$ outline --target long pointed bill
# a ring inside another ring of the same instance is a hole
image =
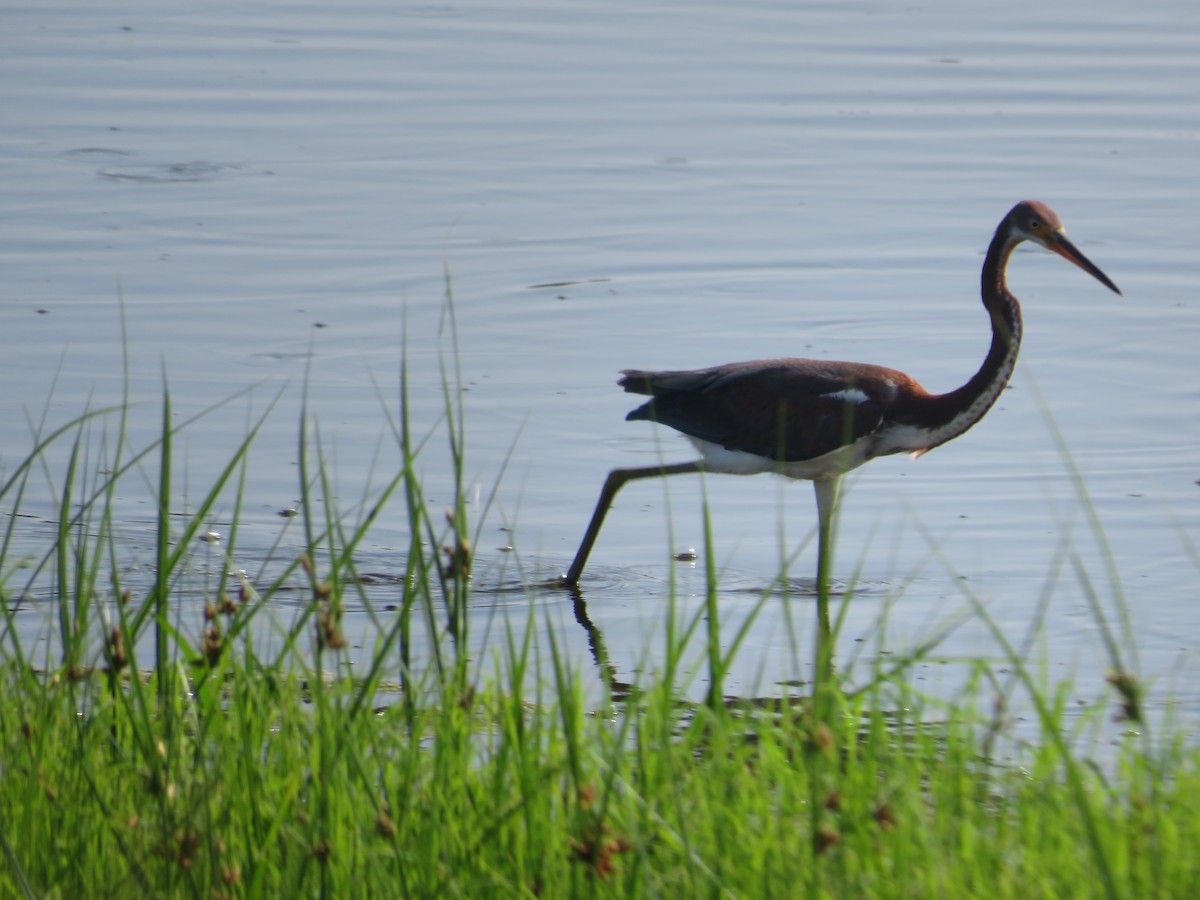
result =
[[[1119,295],[1123,295],[1120,289],[1096,266],[1060,231],[1052,240],[1046,243],[1047,248],[1066,259],[1090,274],[1111,290]]]

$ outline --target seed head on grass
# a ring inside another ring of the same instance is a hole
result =
[[[375,819],[375,826],[379,835],[390,840],[394,838],[396,833],[396,827],[394,822],[386,809],[380,810]]]
[[[128,666],[128,657],[122,632],[119,627],[114,627],[111,632],[107,644],[107,655],[113,672],[118,673]]]
[[[815,847],[819,855],[829,852],[841,842],[841,836],[838,830],[832,826],[828,825],[823,825],[818,828],[815,838]]]
[[[160,848],[160,852],[168,859],[173,859],[180,868],[191,869],[194,858],[201,845],[201,837],[198,831],[191,827],[178,829],[173,835],[170,843]]]
[[[588,865],[588,874],[606,882],[611,874],[616,873],[615,856],[633,849],[632,841],[624,837],[608,837],[612,830],[606,825],[601,825],[598,830],[594,824],[585,827],[580,839],[570,839],[573,860]]]
[[[340,627],[340,614],[331,608],[326,607],[322,609],[319,617],[317,638],[319,649],[342,650],[346,645],[346,641]]]
[[[805,749],[810,753],[820,753],[824,755],[830,755],[834,748],[834,736],[828,725],[823,722],[817,722],[806,732],[804,741]]]
[[[882,830],[888,831],[892,830],[898,823],[895,812],[889,804],[883,803],[876,808],[872,817]]]
[[[224,646],[222,631],[218,622],[214,621],[204,630],[203,657],[195,661],[195,665],[203,665],[214,666],[219,662]]]
[[[1116,721],[1128,721],[1136,723],[1142,723],[1141,699],[1142,689],[1135,675],[1126,671],[1112,671],[1106,677],[1106,681],[1113,686],[1122,700],[1121,710],[1116,717]]]
[[[454,532],[455,541],[453,546],[443,546],[442,550],[448,559],[442,568],[442,575],[448,579],[469,578],[472,559],[472,548],[469,540],[456,523],[456,518],[451,510],[446,510],[445,514],[446,520]]]
[[[581,786],[578,797],[581,808],[586,810],[591,808],[595,800],[597,792],[595,785],[590,783]]]
[[[327,840],[320,840],[313,845],[312,852],[313,855],[321,865],[327,865],[330,861],[333,855],[333,848],[331,843]]]

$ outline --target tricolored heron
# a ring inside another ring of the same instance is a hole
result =
[[[649,420],[673,427],[690,439],[702,456],[698,461],[611,471],[604,484],[594,514],[571,566],[559,583],[576,588],[614,495],[628,482],[643,478],[702,472],[748,475],[767,472],[814,482],[818,511],[818,641],[828,634],[828,571],[830,527],[842,475],[876,457],[905,452],[916,457],[966,432],[987,413],[1006,385],[1014,369],[1022,333],[1020,305],[1006,285],[1006,267],[1016,246],[1030,240],[1074,263],[1119,295],[1119,288],[1068,239],[1057,214],[1040,201],[1022,201],[999,223],[982,268],[982,300],[992,325],[991,347],[981,367],[962,387],[944,394],[931,394],[906,373],[877,365],[792,358],[749,361],[687,371],[624,370],[618,383],[628,392],[649,395],[653,398],[627,415],[627,420]]]

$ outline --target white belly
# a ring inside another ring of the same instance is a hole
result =
[[[791,479],[804,480],[826,479],[841,475],[861,465],[874,456],[871,451],[876,442],[873,436],[864,439],[811,460],[779,463],[764,457],[742,451],[732,450],[705,440],[685,435],[701,454],[705,468],[709,472],[724,474],[747,475],[766,473],[778,474]]]

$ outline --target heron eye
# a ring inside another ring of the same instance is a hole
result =
[[[1029,227],[1028,225],[1030,231],[1036,231],[1040,229],[1041,225],[1040,221],[1035,218],[1029,220]]]

